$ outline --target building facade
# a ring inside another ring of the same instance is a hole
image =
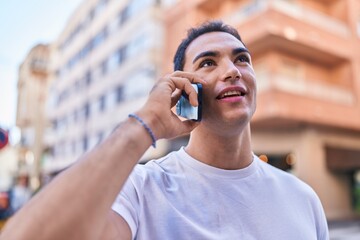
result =
[[[251,54],[257,79],[258,91],[257,110],[252,121],[253,147],[255,154],[265,154],[269,163],[291,172],[312,186],[323,203],[328,220],[335,220],[359,217],[360,143],[360,2],[355,0],[321,0],[317,1],[301,0],[236,0],[188,0],[179,2],[168,13],[166,20],[167,45],[164,60],[165,67],[164,72],[172,70],[172,57],[180,40],[184,37],[188,28],[210,19],[220,19],[238,29]]]
[[[45,172],[52,172],[60,170],[75,161],[82,154],[92,148],[110,134],[119,122],[128,116],[132,112],[141,107],[154,82],[159,76],[164,48],[163,11],[174,1],[141,0],[123,1],[107,0],[89,0],[81,3],[54,44],[55,52],[54,66],[55,76],[50,91],[51,98],[49,102],[48,110],[52,125],[47,134],[46,141],[52,150],[52,155],[46,161],[43,167]],[[156,152],[151,149],[143,157],[156,156]],[[162,152],[165,143],[160,145],[158,152]]]
[[[17,174],[25,174],[29,176],[32,189],[37,189],[40,185],[41,163],[43,158],[46,153],[46,148],[43,137],[46,129],[49,124],[46,116],[45,109],[47,98],[48,89],[51,78],[50,62],[51,58],[51,49],[49,45],[39,44],[30,50],[24,61],[20,66],[19,71],[19,76],[17,88],[18,92],[16,123],[20,130],[21,134],[21,140],[18,149],[18,165]]]
[[[164,74],[172,71],[172,59],[177,46],[186,33],[188,28],[210,19],[221,19],[237,28],[251,53],[257,78],[258,91],[257,110],[252,121],[253,145],[254,153],[265,156],[269,163],[292,173],[312,186],[322,200],[328,219],[333,220],[359,217],[360,201],[360,104],[360,3],[356,0],[321,0],[317,1],[303,0],[162,0],[87,0],[79,6],[58,38],[52,45],[54,56],[51,61],[54,74],[50,89],[47,111],[51,124],[45,131],[44,147],[50,154],[42,160],[41,168],[44,173],[56,172],[66,167],[109,135],[118,123],[143,104],[155,80]],[[150,148],[142,160],[162,155],[186,143],[187,138],[183,137],[170,142],[160,141],[156,150]],[[19,123],[25,143],[34,138],[34,131],[30,131],[26,114],[22,114],[18,106]],[[23,151],[23,159],[40,159],[35,156],[40,151],[33,149],[32,154],[27,150]],[[27,94],[23,93],[19,104],[26,102]]]

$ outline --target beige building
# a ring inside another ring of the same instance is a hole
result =
[[[52,150],[52,156],[45,161],[44,171],[48,173],[60,170],[72,163],[82,154],[93,147],[111,133],[117,124],[135,110],[141,107],[154,82],[158,78],[161,67],[164,48],[164,35],[163,18],[164,10],[175,1],[137,0],[128,1],[94,0],[84,1],[75,11],[55,43],[56,55],[54,61],[55,78],[50,89],[51,97],[48,110],[52,125],[46,137],[46,141]],[[165,142],[159,145],[157,151],[161,152],[167,146]],[[151,149],[144,158],[159,154]]]
[[[27,174],[31,177],[30,180],[31,188],[36,189],[39,185],[42,159],[46,151],[46,147],[43,143],[43,136],[48,124],[45,114],[45,106],[47,99],[47,95],[49,84],[51,78],[49,64],[51,56],[51,51],[48,45],[40,44],[34,47],[33,47],[19,68],[18,91],[17,111],[16,120],[16,125],[20,128],[21,134],[21,140],[17,150],[19,150],[18,155],[19,159],[18,164],[17,174]]]
[[[18,170],[18,152],[16,148],[17,147],[12,146],[11,147],[10,144],[1,149],[0,150],[0,192],[4,192],[9,190],[12,186],[14,183],[14,176]]]
[[[235,0],[183,0],[173,7],[166,18],[167,36],[167,51],[165,55],[166,71],[172,70],[172,58],[177,45],[184,36],[187,28],[209,19],[222,19],[227,23],[237,27],[252,55],[258,86],[258,107],[252,122],[253,140],[253,148],[256,154],[266,154],[270,163],[291,172],[312,186],[321,199],[329,220],[345,219],[359,216],[360,193],[356,194],[360,184],[360,66],[360,2],[356,0],[321,0],[317,1],[303,0]]]

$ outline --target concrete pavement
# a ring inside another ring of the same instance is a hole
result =
[[[360,220],[356,221],[351,221],[333,222],[329,222],[329,226],[330,240],[360,240]]]

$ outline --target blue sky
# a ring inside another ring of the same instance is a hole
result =
[[[17,97],[16,88],[18,76],[18,68],[21,63],[32,47],[39,43],[48,43],[56,39],[63,29],[72,13],[83,0],[63,0],[59,1],[49,0],[0,0],[0,104],[0,127],[11,129],[15,128],[16,101]]]

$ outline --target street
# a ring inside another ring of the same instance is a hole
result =
[[[347,221],[345,222],[329,222],[329,224],[330,240],[359,240],[360,238],[360,221]]]

